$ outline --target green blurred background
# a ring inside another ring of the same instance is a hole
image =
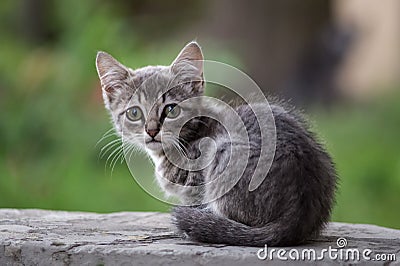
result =
[[[112,150],[100,158],[100,148],[116,138],[110,137],[97,143],[111,126],[102,102],[101,92],[94,63],[97,50],[107,51],[132,68],[153,64],[169,64],[186,42],[195,39],[202,45],[206,58],[231,64],[245,70],[268,93],[289,99],[307,113],[316,131],[333,155],[341,178],[333,220],[347,222],[376,224],[400,229],[400,143],[398,139],[400,131],[400,94],[399,39],[400,11],[378,12],[392,9],[399,1],[388,1],[375,7],[376,13],[356,12],[357,8],[346,6],[345,1],[256,1],[252,4],[241,0],[193,1],[136,1],[74,0],[66,1],[32,0],[10,1],[0,1],[0,208],[37,208],[102,212],[125,211],[168,211],[170,207],[147,194],[134,182],[125,163],[117,163],[113,171],[106,161]],[[370,19],[375,24],[374,31],[367,31]],[[145,165],[149,178],[153,178],[152,169]],[[389,34],[379,34],[384,27]]]

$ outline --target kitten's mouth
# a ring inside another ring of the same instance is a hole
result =
[[[150,139],[152,140],[145,141],[146,144],[153,143],[161,143],[161,142],[154,139]]]
[[[153,139],[151,140],[145,141],[146,147],[150,149],[158,149],[162,147],[161,142]]]

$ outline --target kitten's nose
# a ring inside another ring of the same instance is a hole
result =
[[[159,133],[159,130],[157,129],[146,129],[147,134],[153,138]]]

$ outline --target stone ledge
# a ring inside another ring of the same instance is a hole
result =
[[[141,212],[123,212],[107,214],[37,210],[0,209],[0,265],[135,265],[265,265],[270,263],[288,265],[297,263],[291,260],[281,261],[275,257],[273,261],[258,259],[257,254],[260,248],[250,247],[238,247],[222,245],[211,245],[195,243],[176,235],[170,221],[170,215],[163,213]],[[395,254],[398,261],[373,261],[378,265],[400,262],[400,231],[371,225],[336,223],[330,223],[320,238],[312,241],[302,246],[295,247],[299,252],[303,249],[312,248],[318,252],[327,247],[337,248],[336,241],[338,237],[345,237],[348,245],[344,248],[372,249],[373,254]],[[336,264],[343,261],[331,259],[327,256],[321,261],[312,261],[313,264]],[[288,251],[292,248],[284,248]]]

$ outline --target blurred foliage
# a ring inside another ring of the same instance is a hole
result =
[[[169,206],[154,199],[140,188],[131,176],[125,164],[117,164],[112,173],[110,167],[105,167],[107,158],[113,152],[109,150],[103,158],[99,158],[100,148],[114,138],[107,138],[96,145],[98,141],[111,126],[102,102],[94,61],[97,50],[109,51],[117,58],[132,67],[139,67],[148,64],[168,64],[183,44],[163,35],[153,42],[145,38],[143,28],[136,28],[125,9],[124,1],[118,1],[113,6],[110,2],[90,0],[86,1],[70,0],[53,2],[47,0],[47,16],[42,22],[49,26],[40,38],[33,38],[28,32],[21,1],[2,1],[0,5],[0,207],[61,209],[104,212],[130,210],[167,211]],[[316,129],[326,142],[336,161],[341,178],[340,189],[334,214],[334,220],[347,222],[372,223],[400,228],[400,214],[397,209],[400,204],[400,144],[397,140],[400,129],[400,97],[393,97],[389,100],[382,99],[364,106],[337,106],[328,111],[315,110]],[[226,50],[213,48],[208,54],[208,58],[229,62],[238,62],[237,58]],[[153,178],[152,169],[148,168],[148,178]]]
[[[400,214],[398,210],[400,203],[400,144],[398,140],[400,129],[400,96],[397,92],[393,94],[377,98],[373,103],[354,105],[350,106],[343,104],[335,106],[330,112],[319,112],[313,117],[316,121],[316,131],[320,132],[321,138],[325,140],[327,146],[334,158],[340,176],[339,191],[337,195],[337,205],[334,212],[333,220],[346,222],[379,224],[400,229]]]

